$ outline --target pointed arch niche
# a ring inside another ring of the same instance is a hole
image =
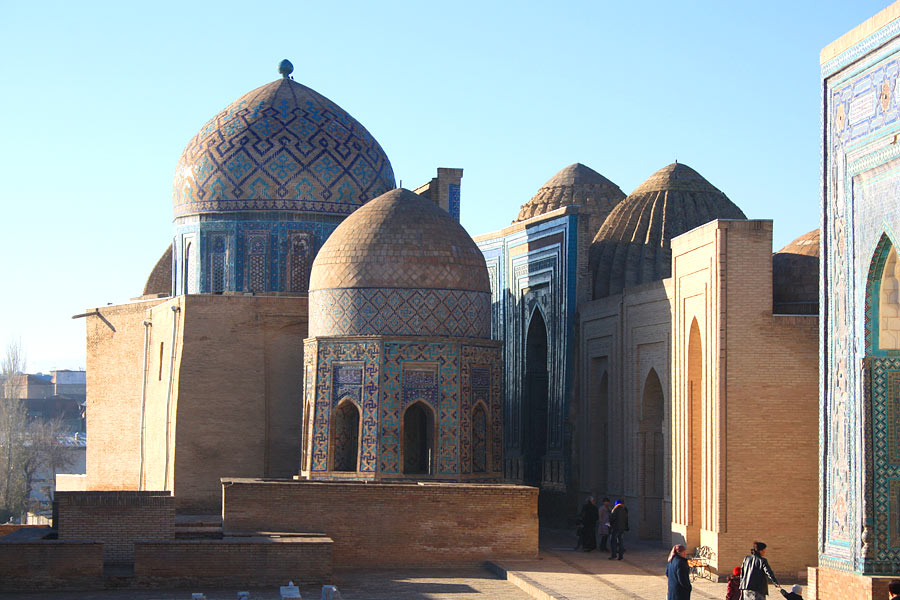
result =
[[[638,438],[640,457],[640,474],[639,485],[641,518],[643,525],[639,533],[642,539],[662,539],[662,521],[665,473],[664,468],[664,437],[663,433],[665,410],[665,397],[659,377],[655,369],[651,368],[644,382],[641,405],[641,416],[638,428]]]
[[[432,474],[432,469],[434,450],[434,414],[429,405],[420,400],[413,403],[404,411],[403,422],[403,474]]]
[[[704,450],[706,438],[704,424],[705,397],[705,387],[703,383],[703,349],[698,321],[694,317],[690,329],[687,360],[688,366],[687,390],[688,426],[688,483],[688,536],[689,545],[697,545],[694,540],[700,540],[699,529],[705,525],[703,517],[704,511],[705,474],[704,463]]]
[[[332,445],[333,471],[358,471],[360,411],[354,402],[348,398],[344,398],[339,403],[334,412],[333,422]]]
[[[471,426],[472,454],[472,473],[484,473],[488,471],[488,466],[490,463],[490,434],[488,412],[483,403],[477,402],[472,412]]]
[[[525,375],[523,383],[523,451],[524,483],[535,485],[541,484],[543,459],[547,451],[549,374],[548,369],[548,339],[546,323],[539,309],[534,309],[528,327],[525,343]]]

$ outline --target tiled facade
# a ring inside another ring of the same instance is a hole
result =
[[[886,311],[879,294],[885,262],[897,250],[895,233],[900,225],[896,202],[900,188],[900,148],[896,144],[900,121],[900,25],[895,4],[870,21],[865,37],[855,30],[823,51],[823,158],[822,239],[823,257],[821,301],[823,309],[821,348],[820,469],[823,474],[820,490],[819,568],[866,575],[900,575],[900,535],[896,534],[900,512],[900,475],[895,460],[894,417],[900,398],[895,382],[900,371],[900,352],[881,346],[877,332],[882,309]],[[833,597],[824,584],[835,579],[819,574],[819,598]]]

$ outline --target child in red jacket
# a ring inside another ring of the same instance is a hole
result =
[[[734,567],[732,575],[728,577],[726,594],[725,599],[728,600],[740,600],[742,594],[740,588],[739,590],[741,575],[741,568],[739,565],[738,567]]]

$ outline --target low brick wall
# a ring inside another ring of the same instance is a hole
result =
[[[474,564],[489,559],[533,558],[537,556],[538,544],[537,489],[532,487],[494,484],[391,484],[387,483],[283,481],[223,478],[223,527],[226,532],[262,531],[307,532],[323,533],[334,540],[334,568]]]
[[[808,600],[845,600],[849,599],[860,600],[882,600],[888,597],[888,584],[894,577],[878,577],[866,576],[855,573],[841,571],[825,567],[809,568],[809,579],[807,593],[803,596]]]
[[[15,524],[2,524],[0,527],[0,538],[15,532],[22,529],[46,529],[49,531],[48,525]]]
[[[103,587],[103,565],[102,560],[103,544],[94,542],[50,540],[44,540],[33,542],[0,542],[0,588],[3,592],[12,591],[28,591],[48,589],[94,589]]]
[[[59,540],[87,540],[103,542],[103,561],[109,563],[131,563],[134,559],[134,542],[140,540],[161,540],[174,539],[175,506],[173,497],[167,492],[107,491],[91,491],[87,492],[56,492],[54,502]]]
[[[134,585],[144,587],[167,587],[187,585],[205,585],[247,587],[285,585],[292,579],[296,585],[331,583],[332,567],[332,540],[324,536],[314,537],[285,537],[277,538],[263,537],[229,538],[221,540],[185,540],[135,543],[135,560]]]

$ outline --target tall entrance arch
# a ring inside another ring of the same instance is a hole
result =
[[[640,539],[662,540],[662,522],[665,473],[664,468],[664,437],[663,432],[665,399],[661,382],[655,370],[651,369],[646,378],[644,385],[641,404],[641,415],[638,431],[640,459],[640,473],[639,486],[641,518]]]
[[[523,479],[526,484],[539,485],[542,479],[542,462],[547,449],[549,375],[548,370],[548,340],[546,324],[540,311],[536,310],[533,314],[527,330],[525,349],[525,375],[523,379]]]

